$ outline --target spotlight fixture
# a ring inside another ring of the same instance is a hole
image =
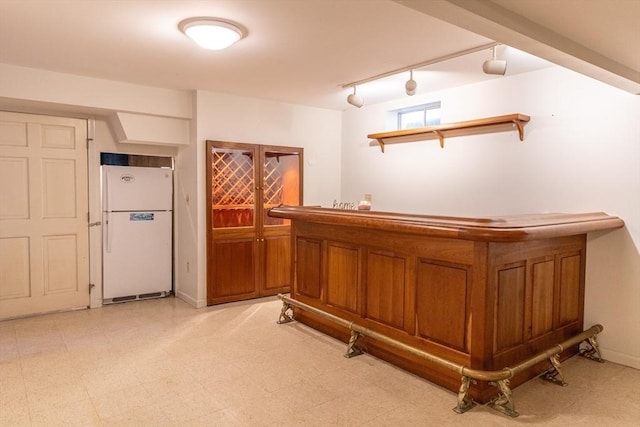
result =
[[[492,59],[484,62],[482,67],[485,74],[505,75],[507,64],[507,60],[496,60],[496,52],[497,46],[494,46],[493,49]]]
[[[230,21],[217,18],[198,17],[184,20],[179,23],[178,28],[185,34],[196,42],[200,46],[206,49],[213,50],[219,50],[227,48],[244,37],[247,33],[240,26]]]
[[[356,92],[356,87],[354,84],[353,89],[353,93],[348,95],[347,100],[348,103],[358,108],[362,107],[364,103],[362,97],[358,96]]]
[[[497,60],[495,47],[500,45],[499,41],[485,44],[431,59],[400,68],[381,73],[376,75],[351,82],[342,84],[341,87],[345,89],[353,88],[353,94],[348,95],[347,102],[359,108],[364,104],[363,99],[356,94],[356,86],[371,82],[391,76],[410,71],[410,78],[405,84],[405,91],[410,97],[416,93],[417,83],[413,78],[413,70],[424,68],[428,66],[452,59],[493,48],[493,59],[484,63],[483,68],[486,74],[504,74],[506,70],[506,60]]]
[[[382,79],[391,76],[409,71],[409,79],[404,85],[407,95],[411,96],[415,94],[419,84],[413,78],[413,70],[418,70],[425,67],[445,61],[474,53],[483,51],[501,44],[497,42],[492,42],[478,46],[434,58],[404,67],[389,71],[341,85],[343,89],[353,88],[353,93],[346,98],[348,103],[357,107],[363,107],[364,101],[356,93],[356,86]],[[493,62],[500,63],[504,63],[503,67],[506,71],[507,61],[499,61],[495,59],[495,49]],[[487,61],[488,64],[493,61]],[[505,74],[503,69],[502,74]]]
[[[417,83],[413,78],[413,70],[410,70],[410,78],[405,84],[406,95],[412,96],[415,95],[417,87]]]

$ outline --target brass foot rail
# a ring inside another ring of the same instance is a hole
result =
[[[351,337],[345,357],[352,357],[363,352],[356,344],[358,337],[362,335],[399,349],[453,371],[458,372],[461,376],[461,384],[458,396],[458,405],[452,409],[458,413],[463,413],[474,407],[475,403],[468,394],[470,383],[476,380],[485,381],[499,388],[500,392],[498,396],[487,405],[513,418],[518,416],[513,403],[509,380],[517,374],[548,358],[552,366],[551,370],[543,374],[554,378],[559,376],[559,380],[552,380],[566,387],[560,368],[560,363],[557,356],[566,349],[583,341],[588,340],[591,349],[587,350],[588,357],[602,361],[600,357],[594,357],[590,353],[599,351],[594,337],[603,330],[603,326],[598,324],[536,355],[513,367],[495,371],[486,371],[469,368],[416,348],[391,338],[387,336],[291,298],[278,293],[278,298],[284,302],[278,322],[280,324],[290,322],[294,320],[287,312],[295,307],[312,313],[346,328],[351,331]]]

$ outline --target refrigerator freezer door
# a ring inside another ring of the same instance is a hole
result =
[[[172,287],[172,212],[104,212],[104,235],[105,243],[103,253],[103,298],[106,299],[159,292],[170,292]]]
[[[164,168],[120,166],[103,166],[103,211],[133,211],[172,210],[172,170]]]

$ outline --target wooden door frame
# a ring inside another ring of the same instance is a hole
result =
[[[266,145],[210,140],[206,140],[206,205],[206,253],[207,305],[215,304],[245,299],[255,298],[263,295],[263,283],[262,270],[264,270],[265,254],[264,229],[264,198],[260,186],[264,177],[264,160],[266,152],[294,153],[298,155],[299,180],[298,187],[300,204],[303,200],[303,147],[297,147]],[[253,245],[252,256],[254,292],[230,297],[212,297],[212,290],[214,275],[213,267],[214,245],[215,240],[214,236],[212,203],[213,196],[212,192],[213,172],[212,166],[213,158],[212,153],[214,148],[242,149],[253,153],[254,205],[254,222],[252,232],[243,227],[237,230],[231,229],[221,232],[230,238],[244,236],[247,232],[252,233]]]
[[[207,220],[206,241],[206,262],[207,296],[206,294],[207,305],[211,305],[216,304],[244,299],[255,298],[258,294],[258,290],[255,271],[256,271],[257,234],[258,220],[257,205],[256,203],[257,197],[254,193],[254,220],[253,227],[242,227],[226,229],[221,229],[219,233],[224,235],[231,239],[239,237],[251,238],[252,243],[253,292],[228,296],[213,296],[214,272],[213,266],[214,246],[215,239],[214,234],[212,208],[212,191],[213,173],[212,166],[213,158],[212,154],[213,148],[225,148],[237,150],[244,150],[251,152],[254,160],[253,171],[253,176],[254,192],[258,181],[258,169],[256,160],[259,156],[258,146],[254,144],[249,144],[225,141],[206,140],[206,144],[206,183],[205,187],[206,191],[206,216]]]
[[[260,225],[258,228],[258,236],[260,248],[256,257],[261,264],[266,264],[267,254],[266,249],[267,240],[271,237],[276,237],[286,229],[286,233],[290,239],[291,231],[291,225],[279,226],[265,226],[264,215],[264,191],[260,190],[257,202],[259,206],[260,216]],[[261,184],[264,177],[264,165],[267,152],[279,152],[285,154],[296,154],[298,158],[298,195],[299,203],[303,204],[303,177],[304,149],[300,147],[265,145],[259,145],[261,163],[259,173]],[[273,295],[274,292],[288,292],[292,283],[287,287],[266,289],[266,265],[264,265],[265,268],[256,271],[256,280],[259,296]],[[293,253],[291,253],[291,265],[293,265]]]

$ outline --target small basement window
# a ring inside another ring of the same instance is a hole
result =
[[[441,102],[439,101],[396,110],[397,116],[397,128],[398,130],[436,125],[440,124],[441,114]]]

